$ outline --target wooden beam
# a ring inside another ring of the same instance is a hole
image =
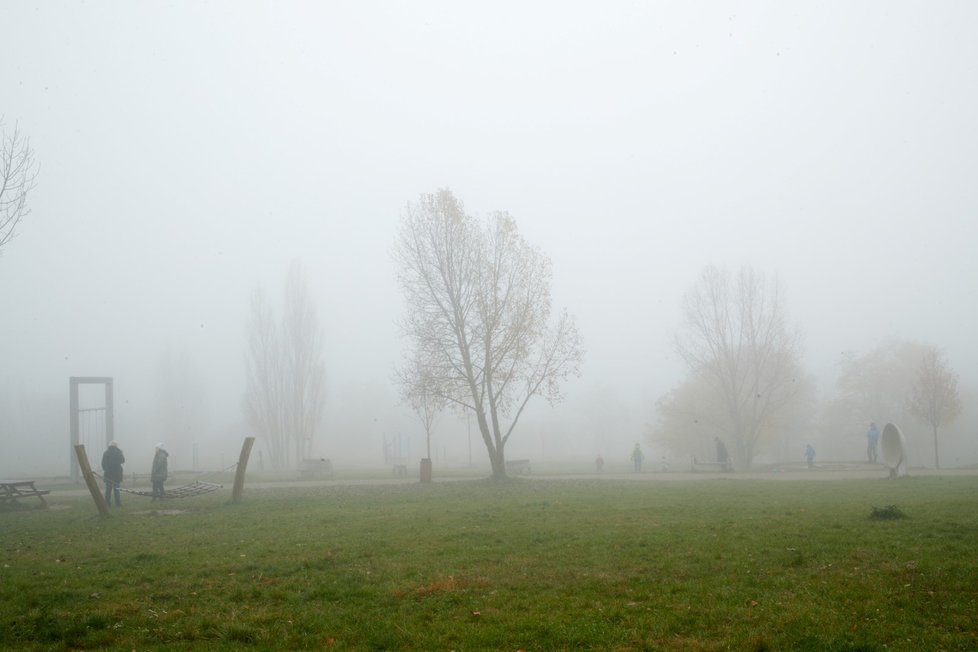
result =
[[[235,503],[240,502],[243,491],[246,470],[251,451],[256,437],[246,437],[243,443],[238,462],[232,493],[232,497],[230,502]]]
[[[83,443],[74,446],[75,453],[84,479],[88,487],[98,509],[100,517],[109,517],[109,507],[99,487],[96,479],[91,469]]]

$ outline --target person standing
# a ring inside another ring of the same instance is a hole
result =
[[[805,450],[804,455],[807,461],[807,465],[810,470],[814,467],[814,459],[816,454],[814,448],[808,443]]]
[[[642,469],[642,463],[644,460],[644,454],[641,449],[639,443],[636,443],[631,456],[634,466],[634,470],[636,473],[640,473]]]
[[[117,507],[121,507],[121,492],[120,487],[124,477],[123,466],[125,462],[125,458],[123,453],[114,439],[109,444],[107,449],[103,454],[101,462],[105,487],[105,501],[110,506],[112,502],[111,498],[114,494],[115,504]]]
[[[723,471],[730,471],[730,465],[729,454],[726,446],[723,441],[718,438],[720,437],[715,437],[716,452],[717,462]]]
[[[871,463],[876,463],[878,458],[877,454],[878,444],[880,437],[880,431],[876,423],[872,421],[866,434],[867,440],[867,451],[868,461]]]
[[[152,464],[151,476],[152,486],[152,501],[163,500],[164,496],[164,483],[168,475],[168,454],[163,443],[158,443],[155,448],[155,452]]]

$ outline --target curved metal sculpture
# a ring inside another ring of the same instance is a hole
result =
[[[896,477],[899,475],[906,475],[905,440],[903,433],[894,423],[887,423],[883,428],[880,441],[881,447],[882,460],[889,469],[889,477]]]

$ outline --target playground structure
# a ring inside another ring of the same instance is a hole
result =
[[[69,377],[69,417],[70,445],[73,452],[78,445],[87,443],[105,448],[114,438],[114,410],[113,377],[76,377]],[[103,407],[81,408],[79,400],[79,385],[100,385],[104,386],[104,402]],[[74,455],[70,455],[70,478],[77,483],[81,470]],[[104,441],[84,441],[98,436],[99,432],[104,432]],[[84,418],[85,428],[81,427]]]
[[[102,516],[108,516],[108,506],[96,480],[102,476],[92,470],[85,447],[87,442],[104,450],[114,438],[114,389],[112,377],[69,377],[69,420],[70,442],[73,453],[70,464],[70,476],[73,482],[83,478]],[[238,462],[230,467],[236,470],[231,502],[240,501],[244,485],[245,472],[255,438],[249,436],[243,443]],[[188,498],[212,492],[223,487],[223,485],[198,479],[188,484],[165,491],[164,499]],[[102,385],[104,392],[104,401],[101,407],[81,408],[79,397],[79,385]],[[120,487],[120,491],[128,494],[148,497],[153,495],[151,491]],[[99,441],[98,434],[104,434],[104,441]],[[81,427],[85,419],[85,428]]]
[[[902,475],[907,475],[907,464],[905,456],[906,445],[904,436],[899,427],[892,423],[887,423],[882,430],[880,441],[882,460],[889,470],[889,477],[893,478]]]
[[[100,475],[92,471],[84,445],[79,443],[74,449],[80,471],[101,516],[109,516],[109,506],[96,479],[101,479]],[[254,437],[246,437],[243,443],[238,462],[229,468],[236,468],[232,496],[230,502],[235,503],[240,502],[243,491],[247,465],[255,439]],[[188,484],[168,490],[164,493],[162,500],[194,497],[222,489],[223,485],[200,480],[196,480]],[[139,490],[120,487],[120,490],[128,494],[149,497],[153,495],[151,491]]]

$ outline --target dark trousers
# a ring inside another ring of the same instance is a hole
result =
[[[162,499],[164,498],[164,480],[152,480],[152,488],[153,500]]]
[[[115,502],[116,506],[121,506],[120,483],[115,481],[106,479],[105,482],[105,499],[107,504],[111,505],[112,502],[111,497],[114,493]]]

